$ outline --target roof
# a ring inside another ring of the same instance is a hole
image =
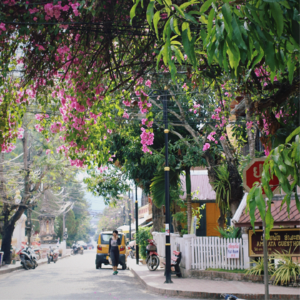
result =
[[[286,208],[286,202],[283,206],[281,210],[280,209],[280,208],[282,201],[274,201],[274,202],[271,207],[271,211],[272,215],[274,218],[274,225],[281,226],[279,225],[288,226],[300,225],[300,213],[297,208],[296,206],[296,202],[295,200],[291,200],[290,209],[290,215],[289,217]],[[237,223],[235,223],[235,226],[240,227],[251,227],[249,212],[246,214],[244,209],[243,212]],[[258,210],[256,207],[255,214],[255,226],[262,226],[262,221]]]
[[[243,197],[241,202],[240,202],[239,206],[234,215],[232,219],[231,220],[232,223],[234,224],[238,222],[247,204],[247,199],[248,193],[245,193]]]
[[[209,182],[209,177],[208,179],[207,171],[202,171],[195,174],[196,175],[191,174],[191,189],[192,193],[195,193],[193,197],[193,199],[206,200],[214,200],[216,199],[216,195],[212,188],[212,187]],[[184,196],[179,196],[183,199],[187,198],[186,197],[186,189],[185,176],[181,175],[180,177],[182,185],[182,189],[184,192]],[[198,195],[197,193],[198,190]]]

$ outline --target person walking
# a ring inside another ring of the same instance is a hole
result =
[[[113,270],[113,275],[117,275],[118,273],[117,269],[119,262],[119,247],[117,246],[121,245],[121,241],[119,237],[118,236],[118,231],[114,229],[112,238],[110,238],[109,243],[109,253],[111,258]]]

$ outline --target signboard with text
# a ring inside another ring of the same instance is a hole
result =
[[[252,187],[253,187],[254,183],[258,182],[261,183],[261,179],[263,170],[263,166],[265,159],[266,158],[254,158],[256,159],[252,159],[250,163],[244,168],[243,173],[243,185],[246,191],[249,192]],[[279,184],[279,180],[274,174],[273,177],[269,182],[269,185],[274,194],[278,188]],[[264,198],[266,195],[262,189],[263,194]]]
[[[300,228],[293,229],[275,229],[270,232],[270,240],[267,241],[268,247],[268,255],[277,254],[277,250],[280,253],[286,253],[284,254],[290,253],[290,256],[300,256]],[[249,230],[249,257],[263,257],[263,230],[255,230],[255,234],[252,230]]]
[[[228,243],[227,248],[227,258],[239,258],[239,243]]]

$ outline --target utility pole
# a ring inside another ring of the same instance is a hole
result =
[[[130,193],[130,189],[128,192],[128,214],[129,230],[129,241],[131,241],[131,204]]]
[[[136,183],[135,190],[135,199],[136,197],[135,204],[135,210],[136,226],[136,237],[137,239],[138,229],[138,206],[137,189],[137,185]],[[137,242],[136,243],[136,264],[139,264],[139,246]]]
[[[269,286],[268,269],[268,253],[266,235],[266,223],[264,218],[263,223],[263,249],[264,267],[264,276],[265,294],[265,300],[269,300]]]
[[[63,240],[65,240],[65,212],[63,212]]]
[[[171,276],[171,265],[170,232],[170,214],[169,191],[169,173],[170,169],[168,161],[168,135],[169,131],[168,126],[168,121],[167,100],[167,96],[164,91],[163,94],[162,100],[163,104],[163,120],[165,127],[164,131],[165,135],[165,165],[164,169],[165,173],[165,205],[166,213],[165,224],[166,242],[165,246],[166,260],[166,264],[165,275],[166,279],[165,283],[172,283]],[[165,87],[165,90],[167,90],[167,87]]]
[[[27,236],[29,247],[31,243],[31,233],[32,229],[31,216],[31,208],[32,207],[28,206],[27,211],[27,217],[26,226]]]

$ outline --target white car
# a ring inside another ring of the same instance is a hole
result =
[[[86,243],[83,241],[78,241],[77,244],[78,244],[84,248],[86,251],[87,249],[87,243]]]

